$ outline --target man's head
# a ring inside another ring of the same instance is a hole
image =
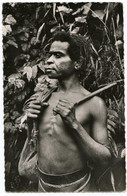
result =
[[[80,35],[76,34],[71,34],[66,32],[60,31],[61,32],[57,32],[54,36],[52,40],[52,44],[55,41],[67,42],[69,43],[68,52],[69,55],[72,60],[75,61],[80,62],[81,58],[85,59],[86,63],[89,59],[89,55],[90,49],[89,43],[86,39],[86,38]]]
[[[63,67],[68,68],[68,73],[68,74],[70,73],[69,71],[73,71],[80,73],[82,70],[83,66],[85,69],[86,62],[87,64],[89,54],[88,51],[88,44],[86,40],[83,36],[79,35],[71,34],[64,32],[57,32],[54,36],[52,40],[51,47],[50,46],[49,56],[54,55],[54,53],[56,58],[53,59],[49,58],[47,62],[48,65],[53,64],[52,60],[53,62],[55,59],[55,63],[58,64]],[[60,54],[61,56],[61,58],[57,58],[60,57]],[[70,66],[70,70],[69,70],[69,66]],[[61,54],[59,53],[61,52]],[[63,56],[62,54],[63,52]],[[62,61],[62,65],[61,63]],[[48,71],[50,71],[49,69]],[[69,58],[71,59],[68,59]]]

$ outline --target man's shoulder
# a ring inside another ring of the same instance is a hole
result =
[[[98,117],[102,115],[105,115],[106,111],[106,106],[104,100],[98,96],[95,96],[89,100],[89,104],[91,113],[92,114],[95,116],[99,116]]]
[[[89,103],[93,105],[91,106],[98,106],[98,105],[102,107],[105,106],[105,103],[103,99],[98,96],[93,96],[93,97],[89,99]],[[92,93],[84,88],[82,91],[85,97],[86,96],[87,96],[91,94]]]
[[[104,100],[100,97],[99,96],[95,96],[90,99],[90,100],[92,104],[96,106],[101,105],[99,106],[104,106],[105,104]]]

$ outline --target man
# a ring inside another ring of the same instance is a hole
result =
[[[76,35],[71,35],[68,33],[62,32],[58,32],[54,37],[49,52],[49,58],[46,60],[45,71],[49,78],[58,80],[58,88],[50,97],[47,102],[43,102],[43,108],[40,103],[36,100],[31,101],[27,110],[27,115],[29,119],[29,122],[34,119],[38,119],[38,125],[39,135],[37,153],[38,151],[38,165],[39,179],[38,192],[77,192],[96,191],[94,180],[91,177],[91,165],[94,166],[99,165],[100,167],[104,167],[108,165],[111,159],[111,155],[106,127],[106,108],[104,103],[100,97],[94,97],[87,101],[81,104],[76,104],[90,93],[80,85],[79,79],[79,75],[86,60],[88,51],[83,44],[84,37]],[[82,55],[86,55],[83,59]]]

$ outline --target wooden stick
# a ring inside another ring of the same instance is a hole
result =
[[[84,102],[88,100],[94,96],[95,96],[104,91],[118,84],[119,83],[125,81],[123,80],[119,80],[112,83],[113,84],[106,85],[106,86],[95,91],[89,94],[81,100],[80,101],[75,103],[75,105],[79,105]]]

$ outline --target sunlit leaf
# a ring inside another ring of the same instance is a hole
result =
[[[43,23],[39,28],[37,34],[37,39],[36,37],[37,41],[38,41],[41,33],[45,25],[45,23]]]
[[[115,131],[113,127],[109,124],[107,124],[107,128],[111,133],[115,134]]]
[[[38,70],[37,65],[34,65],[32,68],[32,78],[36,78]]]
[[[108,119],[108,124],[112,126],[114,128],[116,128],[117,125],[116,124],[113,120]]]
[[[50,29],[51,34],[52,33],[57,32],[58,29],[59,31],[59,28],[60,27],[56,26]]]
[[[10,40],[6,42],[9,43],[7,44],[14,46],[15,48],[19,48],[18,47],[17,43],[12,40]]]
[[[9,25],[4,25],[2,28],[2,32],[3,36],[5,36],[9,33],[12,32],[11,26]]]
[[[121,154],[121,158],[124,158],[126,155],[126,149],[124,149],[126,148],[122,149]]]
[[[30,81],[32,76],[32,68],[31,67],[27,67],[27,77],[28,81]]]
[[[120,19],[120,15],[118,13],[117,16],[117,20],[116,18],[117,26],[118,27]]]
[[[53,16],[56,21],[57,21],[55,14],[56,14],[56,3],[53,3]]]
[[[14,18],[10,13],[6,18],[5,21],[6,23],[12,25],[16,24],[16,20]]]
[[[76,16],[75,21],[81,23],[86,23],[86,18],[84,17],[77,17]]]
[[[18,89],[22,89],[23,90],[25,86],[25,81],[20,79],[16,79],[15,84],[15,85]]]
[[[32,67],[28,66],[24,67],[24,74],[28,75],[27,76],[28,81],[30,81],[32,76]]]
[[[123,46],[123,41],[119,40],[117,40],[115,44],[117,47],[118,45],[118,47],[120,50]]]
[[[19,73],[15,73],[17,74],[11,74],[8,78],[8,82],[12,84],[14,84],[17,79],[21,78],[21,74]]]
[[[92,5],[92,3],[90,2],[88,3],[86,3],[83,7],[82,5],[83,14],[86,15],[88,14]]]
[[[71,32],[71,33],[76,34],[79,32],[80,28],[81,27],[75,27]]]
[[[8,3],[13,7],[15,7],[16,3]]]
[[[38,65],[39,68],[44,72],[45,72],[44,66],[45,64],[42,60]]]
[[[115,187],[115,183],[114,176],[113,172],[111,170],[111,182],[113,190],[114,191],[116,191]]]
[[[91,46],[96,55],[99,56],[99,55],[93,44],[91,42]]]
[[[42,44],[45,42],[46,38],[46,34],[45,33],[42,39]]]
[[[65,23],[64,20],[63,13],[61,12],[59,12],[61,19],[62,23],[64,24]]]
[[[94,17],[97,17],[102,20],[103,20],[105,13],[105,11],[103,10],[94,10],[92,13],[93,18]]]
[[[72,15],[76,15],[80,13],[81,13],[82,9],[80,8],[78,8],[74,13],[73,11]]]
[[[68,14],[72,12],[73,10],[69,8],[67,8],[67,7],[63,5],[64,6],[59,6],[56,8],[60,11],[58,12],[62,12]]]
[[[39,17],[39,14],[42,7],[43,6],[39,6],[36,10],[36,21]]]

